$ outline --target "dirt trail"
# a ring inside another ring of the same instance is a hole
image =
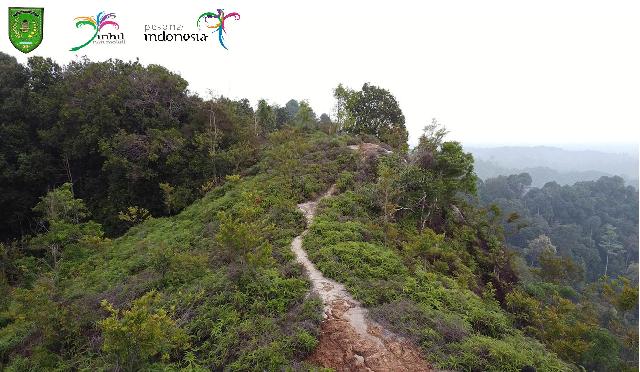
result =
[[[292,241],[292,249],[297,257],[297,261],[303,265],[312,284],[312,290],[321,297],[324,307],[324,320],[321,326],[320,342],[313,354],[309,358],[309,362],[340,371],[433,371],[423,358],[418,348],[408,341],[390,332],[368,318],[366,309],[348,293],[343,285],[324,276],[309,259],[302,246],[302,239],[307,234],[308,229]],[[309,227],[315,215],[318,202],[323,198],[332,195],[335,191],[335,184],[319,199],[300,204],[297,206],[305,215]]]

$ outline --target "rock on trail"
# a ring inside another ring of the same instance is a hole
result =
[[[349,294],[343,285],[324,276],[309,259],[302,246],[302,241],[308,229],[292,241],[292,249],[299,263],[303,265],[312,284],[312,290],[321,297],[324,307],[324,319],[322,324],[319,344],[308,360],[315,364],[341,371],[404,371],[409,372],[432,371],[430,365],[424,360],[419,349],[408,340],[394,334],[368,318],[367,310]],[[317,200],[299,204],[298,208],[303,212],[307,220],[307,226],[310,226],[315,215],[318,202],[323,198],[332,195],[335,191],[335,185]]]

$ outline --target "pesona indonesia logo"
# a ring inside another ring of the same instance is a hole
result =
[[[84,26],[92,28],[94,32],[88,40],[81,45],[71,48],[70,51],[77,51],[87,46],[93,42],[95,44],[124,44],[125,42],[124,33],[103,32],[103,29],[109,28],[116,31],[119,30],[120,26],[114,19],[116,18],[116,13],[98,12],[97,17],[87,16],[76,17],[74,20],[76,28],[88,28]]]
[[[178,43],[201,42],[206,42],[208,39],[208,35],[204,33],[191,32],[191,31],[185,29],[184,25],[180,24],[144,24],[144,40],[147,42],[163,42]]]
[[[217,13],[211,12],[205,12],[199,16],[197,21],[197,25],[200,29],[203,26],[214,31],[214,35],[217,31],[218,36],[218,40],[220,44],[224,49],[228,50],[228,49],[224,42],[224,34],[226,33],[225,22],[230,18],[234,20],[240,20],[240,14],[236,12],[232,12],[227,14],[226,15],[223,9],[217,9]]]

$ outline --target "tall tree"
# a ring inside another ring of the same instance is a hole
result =
[[[60,187],[47,193],[33,209],[42,216],[41,223],[41,233],[30,239],[30,246],[34,249],[40,249],[46,252],[50,259],[51,265],[54,269],[57,269],[65,248],[73,244],[89,238],[101,238],[103,233],[100,225],[92,221],[85,221],[89,215],[83,200],[74,198],[70,183],[65,183]]]
[[[604,252],[606,257],[605,261],[604,276],[607,276],[609,264],[609,260],[610,256],[617,256],[623,253],[624,249],[623,245],[619,242],[615,227],[609,224],[603,225],[604,232],[602,235],[600,242],[600,246]]]
[[[316,123],[317,120],[316,115],[306,100],[300,101],[299,108],[294,119],[297,125],[302,126],[308,126]]]
[[[443,140],[447,130],[437,125],[426,127],[416,147],[409,156],[410,163],[403,172],[402,177],[407,191],[404,195],[406,207],[414,212],[417,217],[420,230],[424,229],[430,223],[440,223],[451,209],[451,205],[457,202],[458,193],[474,194],[476,190],[476,177],[473,171],[473,156],[469,153],[465,153],[461,145],[457,142],[447,142]]]
[[[55,160],[55,154],[40,142],[39,131],[57,119],[57,100],[41,98],[57,80],[53,76],[59,72],[59,67],[50,60],[36,57],[29,60],[29,68],[19,64],[15,58],[0,52],[0,239],[17,236],[29,232],[34,215],[31,209],[38,199],[49,187],[54,185],[57,176],[63,175],[61,162]]]
[[[557,249],[552,243],[549,237],[543,234],[533,240],[529,242],[528,246],[525,252],[529,266],[536,265],[541,254],[548,252],[553,255],[557,254]]]
[[[322,113],[319,118],[318,121],[318,125],[320,129],[327,133],[331,134],[335,134],[337,131],[337,126],[326,113]]]
[[[273,108],[262,98],[258,103],[258,107],[256,113],[256,118],[263,134],[269,133],[273,131],[277,128],[276,123],[276,113]]]
[[[354,97],[354,93],[351,89],[345,88],[341,83],[334,89],[333,93],[335,100],[334,108],[333,108],[335,119],[337,126],[337,131],[340,131],[347,127],[352,126],[353,122],[353,118],[350,114],[348,107],[350,100]]]
[[[401,152],[406,152],[408,135],[405,125],[405,118],[396,99],[388,90],[369,84],[365,83],[360,91],[351,91],[339,85],[334,91],[334,96],[337,100],[336,109],[337,120],[348,133],[373,135]]]
[[[288,121],[293,120],[298,112],[300,105],[298,101],[294,99],[291,99],[286,103],[284,108],[288,118]]]

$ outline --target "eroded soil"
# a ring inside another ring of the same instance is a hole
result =
[[[324,307],[324,320],[321,326],[321,334],[319,344],[313,354],[309,357],[309,361],[320,366],[332,368],[338,371],[432,371],[430,365],[424,360],[419,349],[409,341],[392,333],[368,318],[367,310],[349,294],[343,285],[324,276],[309,259],[302,246],[302,240],[309,230],[306,230],[292,241],[292,247],[298,262],[304,266],[307,274],[312,283],[312,290],[321,297]],[[316,200],[300,204],[297,207],[305,214],[309,227],[315,215],[318,202],[323,198],[331,195],[336,191],[333,185],[323,196]]]

